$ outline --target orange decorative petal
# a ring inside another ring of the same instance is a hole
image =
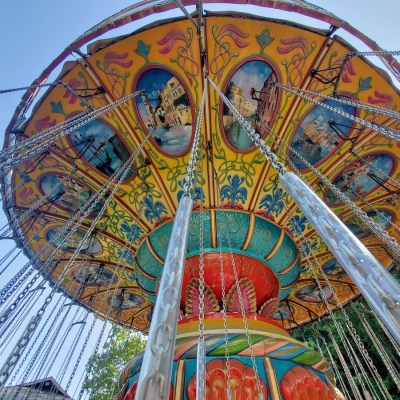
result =
[[[259,315],[266,318],[272,318],[275,313],[277,308],[279,304],[279,299],[277,298],[272,298],[268,300],[260,307],[260,308],[258,312]]]
[[[251,280],[247,278],[243,278],[239,280],[239,285],[245,313],[256,314],[256,297],[254,288],[253,284]],[[241,312],[239,297],[236,285],[234,284],[231,288],[227,296],[227,312]]]
[[[196,315],[199,315],[199,297],[200,293],[199,286],[199,280],[193,278],[189,283],[187,287],[186,294],[185,311],[185,315],[188,317]],[[204,313],[216,312],[220,311],[220,307],[217,300],[215,295],[211,288],[206,284],[204,284]]]

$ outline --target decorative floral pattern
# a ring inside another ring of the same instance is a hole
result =
[[[336,400],[333,392],[312,370],[302,367],[296,366],[292,368],[285,374],[281,383],[281,388],[283,396],[285,400]]]
[[[237,175],[228,175],[228,180],[229,184],[226,184],[221,187],[221,197],[223,200],[228,199],[228,205],[233,209],[240,201],[243,205],[247,199],[247,189],[244,187],[240,187],[243,185],[245,178]]]
[[[235,44],[239,48],[247,47],[249,43],[244,41],[249,35],[236,26],[231,24],[227,24],[218,31],[218,26],[212,26],[212,34],[215,40],[212,58],[210,56],[210,71],[217,79],[220,82],[225,68],[234,57],[238,57],[239,53],[231,50],[231,45]]]
[[[256,372],[250,367],[241,361],[236,359],[230,359],[230,374],[231,380],[232,398],[236,400],[247,400],[249,399],[256,400],[260,399],[256,382]],[[215,400],[227,400],[227,384],[225,360],[216,359],[211,361],[206,364],[206,397]],[[194,375],[190,380],[187,387],[187,392],[188,400],[196,400],[196,378]],[[268,388],[261,379],[261,390],[265,400],[268,398]]]

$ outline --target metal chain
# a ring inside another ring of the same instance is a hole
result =
[[[335,374],[335,375],[339,381],[339,383],[343,393],[345,394],[346,399],[350,398],[349,393],[341,375],[338,368],[337,364],[330,351],[325,339],[315,327],[315,323],[313,326],[315,335],[314,336],[320,355],[324,355],[324,353],[319,342],[318,338],[320,337],[323,342],[328,355],[330,362],[330,366],[331,364],[334,370]]]
[[[277,83],[273,85],[289,91],[290,89],[299,93],[310,94],[308,95],[319,97],[323,99],[332,100],[338,103],[349,105],[361,109],[371,112],[376,113],[398,120],[400,120],[400,113],[395,111],[389,110],[381,107],[375,106],[340,95],[326,95],[322,93],[287,85]]]
[[[225,373],[227,381],[227,399],[232,400],[232,392],[231,377],[230,364],[229,341],[228,331],[227,314],[226,289],[225,282],[225,276],[223,256],[222,250],[223,244],[221,232],[222,232],[222,225],[221,221],[222,205],[221,193],[219,183],[219,178],[217,173],[214,167],[212,165],[215,183],[216,187],[217,199],[217,207],[218,211],[217,218],[217,235],[219,246],[220,275],[221,282],[222,302],[224,333],[225,363]]]
[[[41,198],[37,200],[32,204],[30,208],[19,215],[14,215],[0,230],[0,237],[3,237],[9,233],[13,229],[17,229],[18,227],[17,223],[21,223],[22,220],[29,217],[48,200],[52,201],[51,197],[53,194],[58,195],[58,189],[62,187],[66,182],[71,182],[71,177],[77,170],[78,168],[75,164],[73,168],[69,174],[60,178],[57,184],[53,186],[49,192],[44,194]],[[2,231],[7,228],[4,232]],[[59,199],[63,198],[61,196]]]
[[[36,146],[31,148],[25,153],[19,155],[13,158],[8,162],[4,162],[0,171],[0,176],[6,175],[8,173],[15,167],[34,157],[35,155],[40,154],[51,147],[54,142],[84,126],[90,122],[96,119],[103,114],[108,112],[142,93],[142,91],[137,91],[127,96],[115,101],[84,116],[77,123],[75,122],[72,128],[64,129],[59,133],[51,137],[51,139],[41,143]]]
[[[347,205],[354,213],[359,219],[369,227],[376,237],[383,241],[383,243],[387,244],[394,253],[396,258],[396,260],[400,262],[400,247],[398,243],[378,224],[372,219],[359,207],[352,201],[346,196],[334,185],[318,170],[314,167],[300,154],[290,146],[284,143],[283,144],[297,156],[314,174],[316,176],[333,192],[336,197]]]
[[[375,212],[378,216],[388,223],[391,226],[400,234],[400,228],[396,224],[392,222],[391,218],[387,217],[385,214],[380,211],[372,204],[368,201],[356,191],[352,190],[351,192],[361,201],[365,203],[369,208],[370,210]],[[367,226],[368,228],[368,225],[364,225]]]
[[[230,110],[234,115],[239,123],[250,137],[253,141],[256,146],[265,157],[271,164],[280,174],[284,174],[286,171],[284,164],[279,161],[277,156],[271,150],[260,137],[251,126],[237,110],[225,95],[221,91],[209,76],[208,78],[209,81],[221,98],[225,104]]]
[[[78,114],[63,121],[56,125],[46,129],[46,130],[36,133],[32,136],[21,140],[16,143],[5,148],[0,152],[0,159],[6,159],[21,150],[25,150],[35,144],[47,138],[52,138],[57,133],[62,130],[66,129],[71,128],[77,123],[81,121],[89,114],[90,114],[89,110],[85,110]]]
[[[330,339],[335,349],[337,355],[339,359],[348,381],[353,394],[357,400],[363,400],[363,399],[347,365],[347,363],[342,353],[338,344],[335,339],[334,335],[330,329],[328,324],[326,324],[326,326],[328,333]]]
[[[320,282],[314,270],[313,265],[308,252],[304,245],[306,239],[296,220],[293,217],[292,213],[289,208],[284,197],[279,192],[279,195],[283,203],[286,212],[293,222],[294,229],[294,233],[299,244],[301,254],[307,261],[307,265],[309,266],[314,279],[318,287],[320,296],[332,318],[334,324],[340,337],[353,366],[355,367],[355,361],[353,358],[351,350],[340,328],[337,320],[333,315],[332,310],[323,290]],[[344,359],[340,352],[338,355],[350,385],[356,398],[361,400],[362,398]],[[315,256],[310,246],[311,254],[315,258]]]
[[[384,347],[381,343],[379,339],[376,335],[373,329],[372,329],[364,315],[357,313],[365,330],[369,336],[371,341],[374,345],[387,369],[398,389],[400,389],[400,375],[396,370],[391,360]]]
[[[346,53],[346,57],[363,56],[372,56],[391,55],[400,55],[400,50],[389,51],[387,50],[381,50],[379,51],[355,51]]]
[[[0,90],[0,94],[10,93],[18,91],[21,91],[35,89],[39,89],[45,87],[53,87],[62,86],[60,81],[56,81],[58,82],[49,83],[45,83],[34,85],[23,87],[7,89]]]
[[[250,333],[244,305],[241,287],[240,286],[238,274],[235,260],[233,256],[233,252],[232,245],[229,235],[228,226],[228,221],[224,212],[222,210],[222,214],[225,218],[225,225],[226,229],[225,233],[225,237],[228,244],[230,258],[233,269],[235,281],[235,284],[238,296],[243,323],[248,344],[252,365],[255,372],[256,382],[257,388],[259,395],[259,400],[264,400],[264,396],[262,391],[259,373],[258,374],[258,369],[256,364],[253,346]]]
[[[391,334],[387,329],[375,312],[373,309],[369,308],[369,312],[373,314],[374,316],[379,325],[384,332],[387,337],[388,338],[399,357],[400,357],[400,347],[398,343],[396,342]]]
[[[139,210],[138,210],[134,225],[134,229],[128,237],[128,242],[127,251],[130,252],[135,241],[136,237],[136,233],[139,228],[140,221],[144,210],[145,201],[150,192],[147,189],[145,193],[145,197],[140,203]],[[97,354],[103,336],[105,331],[107,321],[110,319],[110,315],[112,311],[112,307],[111,305],[117,294],[120,285],[120,281],[118,281],[113,290],[112,297],[111,295],[110,305],[105,316],[103,326],[100,335],[99,335],[94,349],[91,355]],[[67,385],[68,389],[70,385],[75,374],[92,332],[96,321],[96,317],[91,325],[90,329],[88,333],[84,344],[81,350],[70,377]],[[124,261],[122,255],[119,258],[115,269],[118,270],[122,262],[122,269],[120,272],[121,276],[125,272],[126,266],[126,261]],[[107,298],[109,293],[112,286],[112,282],[110,282],[103,296],[98,308],[100,310]],[[79,399],[83,392],[83,388],[80,389]],[[148,137],[150,137],[151,132]]]
[[[198,149],[200,145],[201,128],[202,124],[205,104],[207,92],[207,85],[205,82],[200,106],[197,117],[196,124],[194,139],[192,150],[190,154],[190,157],[185,178],[184,189],[184,196],[192,197],[192,191],[194,187],[195,183],[195,170],[196,158],[198,153]]]
[[[12,384],[18,375],[20,370],[25,362],[37,341],[44,328],[47,324],[52,316],[62,298],[61,295],[57,302],[49,314],[49,315],[41,329],[39,334],[35,338],[33,342],[28,350],[25,354],[23,359],[18,366],[11,379],[8,386],[12,386]],[[36,316],[33,321],[29,324],[29,328],[31,335],[25,345],[24,350],[31,337],[38,326],[43,315],[44,310],[40,317]],[[14,396],[15,399],[20,391],[18,389]],[[15,360],[18,361],[19,357]],[[46,303],[49,304],[50,302]]]
[[[319,289],[321,298],[322,298],[326,306],[338,332],[340,335],[341,328],[334,315],[324,293],[323,289],[314,269],[315,264],[318,268],[334,297],[336,305],[339,307],[346,321],[347,327],[353,339],[357,345],[363,358],[367,362],[368,367],[375,376],[378,381],[380,390],[382,388],[389,399],[391,398],[375,366],[366,349],[344,309],[336,293],[318,260],[312,248],[310,252],[313,261],[310,260],[310,256],[306,253],[306,257],[310,266],[310,271]],[[351,345],[349,344],[347,351],[350,357],[352,352],[355,358],[363,371],[363,369]],[[304,235],[298,226],[297,222],[293,219],[295,227],[295,231],[297,235],[301,235],[304,239]],[[291,166],[300,177],[302,178],[298,170],[289,159]],[[343,333],[341,336],[343,341],[347,341],[347,336]],[[361,379],[359,383],[363,384]],[[287,207],[286,202],[284,207]],[[368,381],[366,377],[365,378],[368,384]],[[291,212],[287,209],[289,213]]]
[[[185,15],[194,25],[196,28],[198,32],[200,28],[196,22],[187,10],[181,1],[182,0],[174,0],[175,2]]]
[[[282,84],[278,83],[271,83],[271,86],[275,86],[285,90],[305,100],[327,109],[350,120],[375,131],[390,139],[398,141],[400,140],[400,132],[372,122],[361,119],[337,108],[324,103],[302,93],[302,89],[286,86]]]
[[[203,184],[200,185],[200,207],[199,214],[200,218],[199,235],[199,329],[198,327],[199,333],[198,362],[197,375],[199,381],[198,386],[201,390],[196,391],[196,400],[205,400],[206,370],[205,362],[206,352],[206,347],[204,335],[204,293],[205,289],[204,270],[204,197]],[[199,174],[201,180],[203,176],[203,162],[202,151],[199,154]]]

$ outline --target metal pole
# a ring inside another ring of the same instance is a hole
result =
[[[319,197],[298,177],[291,171],[280,175],[282,185],[300,208],[332,252],[338,261],[350,277],[398,343],[400,343],[400,285],[395,279],[376,259]]]
[[[190,224],[190,219],[194,201],[189,196],[183,196],[180,201],[174,222],[160,285],[155,306],[139,379],[135,399],[142,400],[156,399],[164,400],[168,399],[171,382],[172,369],[177,325],[180,306],[183,272],[187,249],[187,241]]]

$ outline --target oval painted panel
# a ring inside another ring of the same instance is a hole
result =
[[[382,229],[386,229],[390,224],[390,222],[393,222],[393,218],[391,213],[383,210],[377,210],[380,212],[373,211],[367,212],[367,216],[371,218],[374,222],[381,226]],[[346,221],[346,225],[354,235],[358,237],[361,240],[366,238],[372,235],[370,231],[364,228],[359,224],[359,220],[353,215],[352,218]]]
[[[51,174],[43,177],[40,181],[40,187],[43,192],[49,199],[54,201],[57,205],[66,210],[74,212],[78,210],[88,202],[93,195],[93,191],[85,185],[77,181],[72,179],[61,181],[61,179],[66,175],[57,175]],[[92,216],[96,216],[103,206],[103,202],[99,201],[89,215]],[[52,189],[56,187],[56,190]]]
[[[385,175],[390,175],[394,165],[392,158],[389,155],[377,153],[360,158],[342,171],[335,179],[333,183],[341,192],[351,199],[358,198],[357,194],[363,195],[385,184]],[[332,192],[329,189],[325,197],[329,205],[340,203],[336,198]]]
[[[142,296],[139,295],[135,293],[124,291],[126,292],[121,292],[119,293],[115,296],[111,296],[109,299],[109,303],[113,308],[125,310],[141,306],[145,303],[145,301]]]
[[[87,286],[94,286],[109,285],[116,282],[116,278],[113,272],[106,268],[104,268],[104,264],[98,265],[84,265],[77,268],[73,273],[73,278],[78,282]]]
[[[289,304],[285,303],[280,303],[276,310],[275,314],[274,314],[273,318],[277,320],[283,320],[291,318],[294,316],[294,309]]]
[[[92,166],[104,174],[110,176],[129,159],[130,155],[128,150],[118,135],[114,132],[112,128],[102,121],[97,119],[70,133],[70,139],[77,153]],[[131,177],[133,173],[131,169],[124,178],[127,179]]]
[[[333,278],[341,278],[347,275],[339,263],[336,259],[331,259],[322,265],[322,268],[325,274],[328,275]]]
[[[320,296],[320,291],[317,285],[313,283],[308,285],[301,288],[295,292],[294,296],[301,300],[305,302],[324,302],[323,297]],[[328,300],[332,297],[333,293],[331,289],[330,289],[328,285],[322,285],[322,289],[325,297]]]
[[[277,75],[271,65],[262,60],[251,60],[241,65],[229,78],[225,90],[225,95],[250,125],[263,137],[267,132],[265,125],[269,126],[273,123],[279,103],[279,92],[277,87],[270,87],[270,83],[278,81]],[[229,144],[236,150],[246,151],[254,147],[253,142],[246,132],[241,126],[226,105],[222,106],[222,121],[225,137]]]
[[[102,246],[99,240],[92,236],[87,239],[83,244],[80,250],[81,253],[85,253],[93,255],[100,254],[102,251]],[[61,248],[66,251],[73,252],[77,249],[84,237],[85,232],[78,230],[76,230]],[[56,247],[60,246],[63,240],[63,237],[56,237],[57,232],[60,227],[55,228],[51,228],[47,231],[46,236],[47,241],[53,240],[52,245]]]
[[[341,141],[348,136],[351,129],[351,121],[321,106],[315,106],[306,115],[298,127],[291,143],[291,147],[311,164],[314,165],[318,163],[337,149]],[[324,104],[335,107],[338,109],[351,115],[355,115],[356,112],[355,107],[348,105],[339,103],[333,100],[325,100]],[[299,169],[305,169],[308,167],[290,150],[290,158],[294,164]]]
[[[135,90],[145,90],[149,102],[145,104],[141,96],[136,96],[136,103],[143,124],[149,131],[154,125],[156,128],[152,134],[153,143],[157,146],[159,150],[170,155],[180,155],[187,152],[191,143],[193,134],[193,119],[191,103],[187,91],[180,80],[170,72],[161,68],[152,68],[146,70],[137,81]]]

